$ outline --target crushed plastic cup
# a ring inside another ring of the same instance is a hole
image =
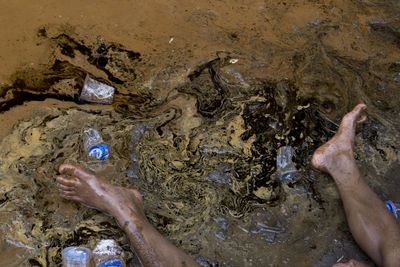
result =
[[[62,255],[63,263],[63,267],[89,267],[90,265],[91,253],[89,249],[82,247],[68,247],[63,250]]]
[[[283,146],[278,149],[277,154],[277,159],[276,164],[279,177],[280,180],[293,180],[293,176],[297,171],[296,167],[292,161],[293,154],[293,148],[290,146]]]
[[[82,91],[80,96],[80,100],[81,100],[94,103],[107,104],[112,104],[115,90],[115,88],[106,84],[97,81],[91,78],[90,78],[88,74],[85,79]]]

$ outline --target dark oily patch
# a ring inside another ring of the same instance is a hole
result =
[[[101,37],[97,37],[97,43],[89,46],[85,45],[82,41],[77,40],[66,34],[61,34],[52,38],[52,39],[60,49],[61,54],[70,58],[75,58],[78,52],[79,53],[88,57],[88,62],[105,73],[110,81],[117,84],[121,84],[128,81],[135,80],[137,76],[133,68],[137,61],[140,61],[140,53],[135,52],[124,49],[121,45],[113,43],[108,43]]]

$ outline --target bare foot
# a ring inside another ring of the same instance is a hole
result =
[[[144,214],[142,197],[139,191],[115,186],[108,183],[102,179],[90,174],[78,167],[68,164],[62,164],[59,168],[59,173],[70,176],[70,178],[61,175],[57,177],[57,185],[63,198],[80,202],[93,207],[114,216],[120,223],[123,223],[124,218],[131,218],[132,216],[139,220],[147,220]]]
[[[354,144],[356,125],[362,123],[366,120],[366,116],[361,116],[362,111],[366,108],[366,104],[359,104],[349,113],[344,116],[342,120],[338,131],[334,137],[315,151],[312,158],[312,165],[316,168],[331,174],[336,170],[341,169],[346,169],[347,165],[354,163],[353,148]]]

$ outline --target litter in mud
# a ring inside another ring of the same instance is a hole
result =
[[[84,83],[80,97],[80,100],[96,103],[105,104],[112,104],[114,95],[115,88],[102,83],[90,78],[88,74],[85,79]]]
[[[355,244],[348,229],[338,193],[332,180],[309,165],[314,150],[333,136],[343,115],[358,102],[368,103],[368,120],[356,136],[355,154],[363,176],[380,196],[398,202],[399,179],[393,179],[399,172],[400,131],[398,81],[400,53],[399,22],[392,2],[363,1],[340,3],[298,3],[292,6],[287,3],[260,3],[247,8],[240,3],[196,3],[197,7],[190,8],[178,3],[172,20],[168,8],[150,17],[134,17],[114,28],[114,23],[102,24],[101,30],[108,31],[107,37],[99,36],[99,28],[46,24],[33,31],[31,47],[45,47],[48,62],[15,68],[8,83],[0,84],[0,109],[3,123],[0,158],[0,245],[3,249],[0,263],[7,265],[11,259],[22,266],[56,266],[62,263],[62,249],[69,246],[83,246],[93,249],[100,240],[113,238],[123,250],[126,266],[140,266],[125,235],[112,218],[97,211],[59,197],[54,180],[62,163],[74,163],[94,172],[110,183],[129,188],[136,188],[142,193],[147,217],[160,232],[204,266],[327,266],[343,255],[343,261],[354,255],[368,261]],[[105,162],[89,162],[82,138],[82,131],[89,128],[97,128],[113,153]],[[278,149],[291,146],[297,155],[291,159],[299,179],[284,183],[276,180]],[[80,94],[88,75],[114,89],[112,99],[110,94],[93,95],[82,98]],[[170,30],[157,32],[154,22]],[[145,3],[143,15],[151,11]],[[186,27],[179,27],[173,21],[178,21]],[[159,23],[165,16],[169,23]],[[87,106],[81,99],[92,103]]]

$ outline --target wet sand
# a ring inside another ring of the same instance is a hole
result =
[[[311,168],[310,161],[313,151],[333,135],[342,116],[359,102],[367,103],[369,119],[357,135],[356,155],[362,174],[383,200],[400,201],[399,131],[400,127],[400,4],[395,1],[305,1],[255,1],[251,3],[227,1],[145,1],[83,2],[77,1],[1,2],[0,17],[3,26],[0,30],[0,123],[0,229],[1,265],[14,263],[18,266],[58,266],[61,262],[61,251],[65,246],[79,245],[91,248],[101,239],[113,238],[122,246],[128,266],[139,266],[126,237],[111,218],[87,207],[59,198],[54,180],[59,165],[66,162],[79,164],[117,185],[138,188],[144,195],[146,214],[153,225],[173,242],[195,258],[203,266],[325,266],[352,258],[370,262],[351,237],[337,190],[329,177]],[[83,104],[78,99],[86,73],[117,88],[113,106]],[[102,163],[89,161],[82,145],[82,131],[90,126],[99,129],[112,150],[110,159]],[[281,182],[276,176],[276,150],[283,145],[293,146],[295,153],[294,160],[299,171],[294,182]]]

